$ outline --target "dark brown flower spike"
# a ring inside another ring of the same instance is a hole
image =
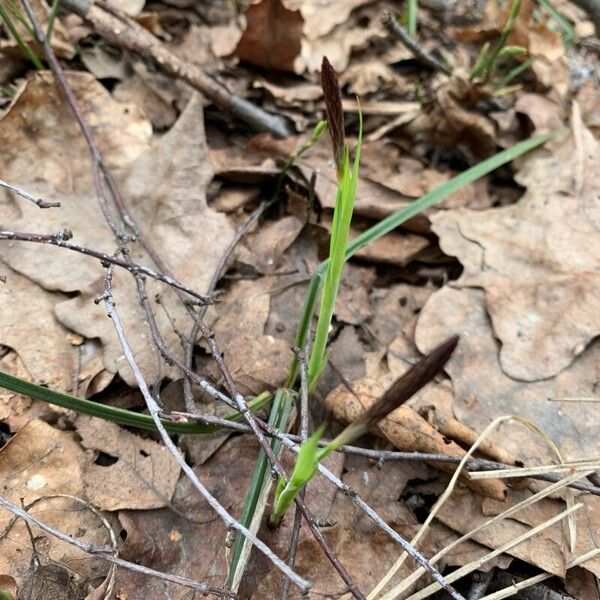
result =
[[[329,132],[332,142],[334,158],[338,180],[341,176],[343,159],[345,145],[344,122],[341,94],[337,75],[327,58],[323,56],[321,75],[321,80],[326,110],[326,115]]]
[[[459,336],[455,335],[447,339],[411,367],[407,372],[397,379],[387,391],[366,411],[353,422],[332,442],[336,447],[349,443],[365,433],[368,429],[377,423],[409,399],[434,378],[437,373],[442,369],[451,356],[459,341]]]

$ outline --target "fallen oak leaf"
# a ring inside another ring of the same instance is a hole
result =
[[[90,455],[83,469],[83,482],[86,495],[93,504],[102,510],[112,511],[122,509],[153,509],[168,506],[175,491],[180,469],[176,461],[163,445],[130,432],[111,422],[80,414],[75,422],[75,427],[81,438],[80,443],[86,449],[111,456],[110,464],[103,464]]]
[[[600,332],[600,320],[594,308],[600,289],[598,270],[600,263],[600,245],[598,235],[600,223],[597,200],[600,166],[600,144],[583,125],[575,108],[573,119],[573,133],[545,154],[534,156],[525,162],[515,179],[528,189],[519,202],[511,206],[483,211],[452,210],[432,216],[432,228],[440,238],[441,248],[448,254],[456,256],[464,266],[463,275],[451,285],[456,288],[480,287],[485,290],[487,306],[495,333],[502,343],[500,358],[502,368],[509,377],[527,381],[534,381],[554,376],[569,365]]]

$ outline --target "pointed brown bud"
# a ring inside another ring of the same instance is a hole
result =
[[[455,335],[442,343],[422,358],[392,384],[390,388],[366,411],[359,416],[338,435],[332,443],[337,448],[342,445],[350,443],[365,433],[368,429],[376,424],[408,400],[435,377],[449,359],[457,345],[460,337]]]
[[[337,76],[327,57],[323,57],[321,75],[321,79],[324,96],[328,128],[332,142],[335,165],[338,178],[341,176],[343,156],[345,144],[344,125],[344,119],[342,106],[341,93]]]
[[[434,378],[437,373],[442,369],[451,356],[459,341],[459,336],[455,335],[440,344],[411,367],[407,372],[397,379],[378,401],[373,404],[363,417],[367,422],[367,428],[375,424],[409,399]]]

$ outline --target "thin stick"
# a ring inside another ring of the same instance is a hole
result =
[[[87,0],[63,0],[62,6],[78,14],[93,28],[94,32],[117,46],[134,52],[151,61],[163,72],[170,76],[185,82],[208,98],[221,110],[233,115],[256,131],[268,132],[279,138],[285,138],[292,134],[285,117],[269,113],[245,99],[228,91],[224,86],[202,71],[200,67],[189,62],[182,60],[171,52],[151,33],[134,20],[111,5],[98,1],[92,3]]]
[[[362,456],[376,461],[379,465],[389,461],[444,463],[459,464],[463,457],[440,454],[367,449],[350,445],[346,445],[336,449],[340,453]],[[178,419],[184,418],[244,433],[253,433],[247,425],[197,412],[189,412],[173,411],[163,416]],[[484,459],[470,458],[466,464],[466,468],[472,472],[479,470],[494,468],[500,470],[513,468],[515,466]],[[282,432],[271,427],[266,423],[261,422],[261,426],[267,435],[281,440],[285,439],[292,442],[302,443],[301,436]],[[568,487],[589,493],[600,497],[600,487],[573,481]],[[531,478],[552,483],[559,481],[560,477],[549,474],[537,474],[528,476]],[[326,447],[331,440],[324,439],[319,442],[319,447]]]
[[[407,48],[411,51],[417,60],[424,66],[432,70],[444,73],[447,75],[451,74],[451,70],[434,57],[419,46],[398,23],[396,17],[390,12],[386,11],[383,16],[382,22],[388,30]]]
[[[185,461],[160,420],[161,408],[153,397],[137,364],[125,335],[121,322],[112,297],[112,277],[113,265],[107,268],[104,292],[101,299],[105,305],[107,314],[112,321],[118,338],[126,359],[134,375],[158,431],[165,445],[194,486],[222,520],[228,529],[235,529],[245,536],[278,568],[297,586],[305,593],[310,589],[310,583],[287,567],[284,561],[277,557],[269,547],[246,528],[234,519],[201,482],[193,470]]]
[[[93,546],[59,531],[44,523],[24,510],[0,495],[0,505],[13,514],[31,525],[36,526],[56,538],[78,548],[91,555],[98,556],[116,565],[132,571],[194,589],[202,594],[212,594],[223,597],[234,597],[228,590],[212,587],[207,584],[184,577],[165,573],[121,559],[113,554],[112,549]]]
[[[359,600],[365,600],[364,595],[354,585],[350,576],[313,522],[312,516],[300,498],[297,503],[299,511],[306,520],[315,538],[332,564],[343,580],[352,594]],[[186,373],[193,381],[200,380],[200,383],[205,383],[196,374],[191,371],[187,372],[187,368],[173,356],[169,352],[166,348],[158,330],[152,311],[147,305],[148,301],[143,280],[139,275],[135,275],[137,286],[142,303],[146,310],[150,328],[155,342],[161,353],[170,358],[176,364],[182,368],[186,369]],[[285,473],[281,464],[276,458],[272,463],[274,467],[280,475]],[[222,362],[219,350],[213,337],[210,338],[214,345],[214,351],[219,354],[219,357]],[[244,403],[246,402],[241,395],[237,391],[233,382],[233,388]],[[202,329],[206,327],[202,321],[198,320],[199,325]],[[253,543],[253,539],[247,535],[248,540]],[[227,367],[223,364],[223,368],[227,373]],[[251,412],[247,410],[247,413],[253,416]],[[240,523],[239,527],[243,527]],[[272,451],[269,444],[269,449]]]
[[[309,339],[304,350],[297,349],[297,355],[300,371],[300,438],[303,443],[308,437],[309,419],[307,361],[306,357],[310,354]],[[298,507],[296,507],[288,557],[287,562],[289,567],[293,569],[298,549],[301,525],[301,515]],[[285,579],[282,592],[282,600],[288,600],[290,583],[289,579]],[[306,487],[300,491],[299,496],[301,500],[305,499]]]
[[[41,209],[50,208],[57,208],[61,206],[61,202],[51,202],[45,201],[41,198],[37,198],[30,194],[26,191],[18,187],[12,185],[0,179],[0,186],[11,191],[21,197],[31,202],[36,205]]]
[[[124,260],[97,250],[79,245],[68,241],[72,235],[69,230],[63,230],[59,234],[51,235],[35,233],[19,232],[7,230],[0,230],[0,240],[11,240],[52,245],[74,251],[97,259],[104,263],[110,263],[125,269],[134,274],[142,274],[166,284],[187,294],[203,304],[212,304],[215,300],[214,296],[200,294],[169,276],[155,271],[147,267],[135,263],[129,260]]]

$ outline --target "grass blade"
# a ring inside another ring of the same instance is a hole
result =
[[[119,424],[136,428],[155,431],[156,427],[151,416],[103,404],[52,390],[0,371],[0,387],[50,404],[75,411],[79,413],[97,417]],[[174,434],[208,434],[218,431],[219,427],[193,422],[183,422],[160,419],[167,431]],[[265,404],[271,396],[262,394],[248,404],[254,410]],[[243,416],[236,411],[226,418],[237,422],[243,420]]]

